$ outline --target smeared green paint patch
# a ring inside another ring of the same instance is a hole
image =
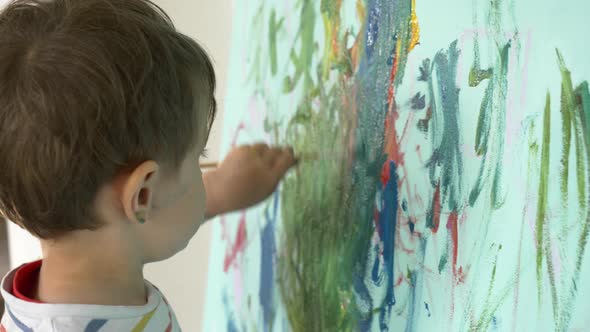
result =
[[[542,276],[543,248],[544,239],[544,227],[547,210],[549,174],[550,141],[551,119],[551,115],[550,94],[547,92],[546,100],[546,104],[544,112],[543,125],[543,134],[541,160],[541,168],[539,182],[537,214],[535,231],[536,235],[536,268],[538,300],[540,304],[541,298]]]
[[[361,318],[353,291],[353,278],[364,270],[367,250],[374,230],[372,221],[375,187],[379,180],[379,170],[384,160],[361,155],[350,146],[351,136],[355,134],[356,100],[352,90],[357,83],[351,75],[352,67],[340,65],[350,61],[345,51],[347,34],[340,32],[340,0],[323,0],[319,7],[316,1],[304,0],[297,3],[296,10],[300,8],[300,23],[294,48],[290,50],[290,66],[296,69],[283,79],[283,91],[288,94],[296,89],[303,94],[298,98],[296,112],[288,122],[285,134],[280,141],[293,147],[297,154],[315,154],[317,159],[300,161],[296,171],[283,180],[281,195],[282,240],[277,270],[279,288],[292,331],[355,331]],[[314,24],[318,17],[318,9],[324,21],[324,42],[315,41]],[[382,147],[368,140],[360,142],[382,153]],[[373,129],[372,134],[382,139],[383,131]],[[352,172],[360,173],[363,177],[351,177]],[[382,308],[370,308],[377,314]],[[323,45],[323,50],[318,50],[318,45]]]

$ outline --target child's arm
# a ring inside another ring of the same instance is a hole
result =
[[[217,169],[204,173],[203,177],[206,194],[206,205],[205,218],[209,219],[219,214],[247,208],[260,202],[273,193],[280,181],[286,173],[297,162],[291,148],[270,148],[266,143],[249,146],[243,146],[233,149],[221,163]]]

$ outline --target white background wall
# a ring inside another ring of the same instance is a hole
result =
[[[219,144],[221,138],[225,89],[229,54],[231,27],[231,0],[155,0],[171,17],[179,30],[200,42],[209,52],[214,61],[218,84],[217,99],[219,103],[218,114],[209,143],[209,160],[219,160]],[[167,261],[148,265],[146,269],[146,278],[158,286],[168,298],[176,313],[183,330],[188,332],[201,331],[201,324],[205,300],[210,236],[210,224],[206,224],[199,231],[185,250]]]
[[[222,127],[226,76],[228,63],[231,28],[231,0],[155,0],[171,17],[180,31],[199,41],[209,53],[213,59],[217,75],[218,85],[217,96],[219,108],[217,117],[208,146],[210,160],[218,160]],[[206,224],[199,231],[185,250],[168,260],[148,265],[145,270],[146,278],[155,284],[163,291],[173,307],[184,331],[194,332],[201,331],[201,325],[207,277],[210,236],[210,225]],[[10,222],[8,228],[10,258],[12,267],[37,259],[41,256],[39,245],[37,240]],[[5,1],[0,0],[0,4]]]

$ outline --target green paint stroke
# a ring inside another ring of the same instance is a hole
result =
[[[506,97],[508,84],[507,80],[510,43],[509,42],[500,50],[498,60],[494,69],[487,70],[491,73],[491,78],[485,91],[480,110],[476,132],[475,146],[475,150],[478,155],[482,156],[482,160],[478,176],[469,196],[469,203],[472,207],[479,197],[485,184],[491,176],[492,178],[492,183],[490,195],[493,208],[499,208],[503,202],[500,197],[501,185],[500,180],[501,176],[502,158],[504,147],[504,139],[503,135],[505,127]],[[474,67],[478,65],[477,61],[471,71],[481,72],[481,69]]]
[[[489,32],[489,38],[488,45],[491,49],[496,48],[498,52],[493,68],[482,69],[480,62],[480,47],[479,36],[476,32],[474,42],[474,62],[469,75],[469,86],[475,87],[485,80],[489,80],[481,105],[476,132],[475,151],[482,158],[478,176],[469,196],[469,204],[473,207],[487,183],[491,182],[489,195],[493,209],[498,209],[503,205],[505,197],[502,191],[502,160],[504,153],[504,138],[506,123],[506,102],[508,86],[508,72],[509,52],[514,42],[518,48],[519,43],[518,34],[514,34],[513,38],[506,40],[505,24],[503,20],[503,12],[504,0],[491,0],[487,9],[486,27]],[[481,7],[478,2],[473,0],[473,20],[474,28],[477,32],[480,27],[477,16],[477,10]],[[511,11],[513,7],[509,6],[507,10]]]
[[[557,52],[558,59],[562,77],[561,96],[562,135],[563,145],[561,160],[561,170],[560,185],[562,204],[563,209],[567,207],[568,199],[569,162],[569,158],[571,147],[571,143],[573,115],[574,102],[573,97],[573,90],[571,78],[571,74],[565,67],[564,61],[558,50]]]
[[[581,104],[577,103],[577,97],[573,87],[571,76],[571,72],[566,67],[563,57],[560,52],[556,50],[559,65],[562,77],[561,94],[561,106],[563,134],[563,149],[561,162],[562,166],[561,181],[561,190],[562,206],[567,213],[569,189],[568,191],[569,173],[569,160],[571,148],[572,132],[572,127],[575,135],[576,174],[578,201],[581,212],[585,212],[587,204],[586,191],[587,187],[586,183],[587,179],[585,141],[585,132],[584,123],[586,123],[586,115],[582,108]]]
[[[488,290],[484,306],[484,308],[476,325],[471,327],[471,331],[487,331],[493,319],[494,313],[498,306],[491,306],[492,293],[494,288],[497,269],[498,255],[502,249],[502,245],[499,245],[496,254],[491,274],[490,281],[488,286]]]
[[[353,278],[360,256],[365,255],[367,245],[373,232],[372,224],[360,222],[354,217],[356,204],[351,202],[354,189],[350,172],[353,151],[349,149],[350,135],[354,133],[353,122],[355,100],[352,90],[355,83],[346,67],[335,65],[346,61],[344,52],[332,52],[335,47],[340,50],[346,49],[346,35],[339,32],[340,11],[336,7],[341,0],[323,1],[319,7],[316,1],[306,0],[297,3],[301,16],[295,46],[290,51],[290,60],[295,69],[294,73],[284,79],[284,92],[291,92],[296,86],[303,92],[297,103],[297,110],[288,123],[285,134],[280,141],[293,147],[297,154],[316,156],[299,163],[296,171],[283,180],[281,194],[281,246],[277,269],[278,285],[292,331],[355,331],[359,316],[353,293]],[[324,38],[331,38],[319,44],[314,38],[314,25],[319,10],[324,20]],[[313,58],[321,55],[315,51],[318,44],[325,45],[318,68]],[[333,80],[324,80],[325,70],[338,78]]]
[[[538,301],[541,302],[542,271],[543,251],[543,246],[544,226],[546,217],[548,197],[549,171],[550,143],[551,112],[550,99],[550,94],[547,92],[545,111],[544,109],[543,132],[541,160],[540,182],[539,186],[536,225],[536,263],[537,289]]]
[[[441,202],[445,208],[451,211],[457,211],[463,203],[463,192],[462,188],[463,166],[461,147],[461,133],[459,125],[459,98],[460,90],[456,84],[457,65],[460,52],[457,46],[457,41],[453,41],[449,47],[448,51],[440,51],[435,55],[430,72],[428,83],[430,98],[430,109],[432,113],[431,127],[430,131],[433,148],[432,155],[427,163],[431,183],[435,184],[440,183],[441,187]],[[437,85],[433,84],[436,77]]]
[[[277,73],[277,33],[281,28],[284,21],[284,17],[277,21],[276,16],[276,12],[273,8],[269,21],[269,27],[268,31],[269,37],[269,53],[271,64],[271,73],[274,77]]]
[[[313,69],[312,63],[315,50],[315,45],[314,34],[316,23],[316,14],[314,1],[308,0],[299,1],[301,8],[301,21],[297,38],[300,40],[300,48],[298,52],[293,48],[290,53],[290,58],[291,62],[295,68],[295,73],[291,76],[285,77],[283,83],[283,92],[287,93],[292,92],[302,77],[304,78],[304,91],[312,91],[313,83],[312,75]]]
[[[575,269],[571,279],[570,286],[565,298],[560,317],[560,330],[567,330],[571,319],[572,311],[571,309],[577,294],[577,289],[581,270],[590,231],[590,210],[583,211],[581,232],[580,231],[576,253]],[[590,163],[590,124],[589,120],[590,116],[590,92],[588,82],[584,81],[574,91],[575,96],[574,100],[575,102],[576,116],[580,119],[580,123],[585,150],[586,164]],[[587,167],[585,176],[590,176]]]

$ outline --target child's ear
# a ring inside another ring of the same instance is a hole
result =
[[[148,217],[151,210],[154,191],[155,181],[159,168],[158,164],[152,160],[144,162],[135,168],[128,177],[123,185],[122,196],[122,203],[125,215],[129,221],[140,223],[144,223]]]

